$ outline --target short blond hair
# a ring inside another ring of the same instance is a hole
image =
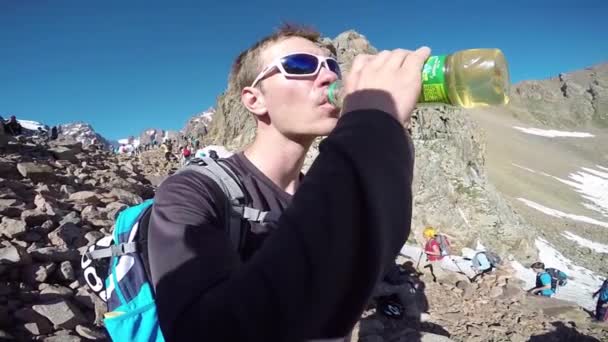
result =
[[[229,78],[229,86],[235,90],[239,91],[246,87],[251,85],[263,67],[260,57],[263,50],[267,48],[270,44],[276,43],[291,37],[300,37],[308,40],[318,45],[328,49],[335,55],[335,49],[331,46],[327,46],[322,43],[320,33],[311,27],[293,24],[285,23],[273,33],[259,40],[246,50],[240,53],[233,64]]]

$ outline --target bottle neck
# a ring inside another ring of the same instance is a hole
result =
[[[340,93],[342,85],[340,80],[334,82],[328,87],[327,94],[328,101],[333,105],[339,107],[341,104]]]

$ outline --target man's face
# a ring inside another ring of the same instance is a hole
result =
[[[539,273],[541,273],[543,270],[544,269],[536,268],[532,270],[534,270],[534,272]]]
[[[317,74],[306,78],[288,78],[276,70],[261,81],[259,87],[261,87],[269,121],[274,128],[283,135],[292,139],[306,139],[328,135],[335,126],[339,115],[339,110],[329,103],[326,98],[327,87],[338,79],[337,75],[323,66]],[[328,52],[306,39],[298,37],[291,37],[269,46],[261,52],[262,65],[266,66],[276,59],[295,52],[305,52],[321,56],[328,56]]]

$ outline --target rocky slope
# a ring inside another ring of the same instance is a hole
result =
[[[570,302],[528,295],[521,289],[521,282],[513,276],[513,270],[504,265],[497,271],[473,282],[457,273],[446,273],[438,277],[435,283],[428,273],[419,274],[414,268],[412,261],[404,258],[397,259],[411,275],[400,285],[392,285],[386,282],[381,283],[376,290],[376,296],[355,328],[353,341],[369,342],[376,341],[422,341],[445,342],[453,341],[474,342],[497,341],[513,342],[536,341],[575,341],[598,342],[608,340],[608,326],[591,321],[588,314],[577,305]],[[387,317],[383,312],[381,304],[388,295],[398,296],[404,304],[405,314],[400,318]]]
[[[100,325],[106,308],[104,303],[87,289],[80,266],[80,254],[86,246],[111,232],[115,218],[121,210],[153,196],[154,188],[150,181],[158,183],[162,177],[174,171],[178,165],[164,162],[161,150],[153,150],[141,155],[143,162],[136,158],[117,156],[93,146],[84,147],[81,143],[70,143],[55,141],[48,146],[29,143],[12,143],[0,150],[0,333],[2,340],[27,340],[62,341],[107,340]]]
[[[183,135],[197,138],[201,138],[208,134],[208,128],[213,120],[215,112],[215,108],[210,108],[195,115],[189,119],[182,131]]]

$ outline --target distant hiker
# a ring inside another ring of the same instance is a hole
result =
[[[182,150],[181,153],[183,158],[182,163],[185,164],[186,164],[191,157],[192,153],[190,148],[187,144]]]
[[[558,286],[562,286],[566,285],[567,281],[567,275],[563,272],[557,269],[553,268],[545,268],[544,263],[540,262],[536,262],[531,265],[532,270],[537,273],[536,282],[536,286],[528,291],[533,294],[536,294],[544,296],[553,296],[557,292]]]
[[[426,241],[424,249],[425,252],[429,261],[437,261],[442,260],[446,256],[450,254],[450,244],[449,240],[446,236],[442,234],[438,234],[434,228],[429,226],[423,230],[423,235]]]
[[[58,131],[57,126],[52,126],[51,130],[50,139],[51,140],[56,140],[58,137]]]
[[[45,142],[48,138],[48,132],[41,127],[37,127],[37,134],[39,138],[45,140]]]
[[[608,321],[608,277],[603,283],[599,290],[593,294],[593,298],[598,297],[595,316],[596,320],[605,322]]]
[[[434,281],[437,281],[437,277],[441,277],[445,273],[440,270],[459,273],[471,280],[476,274],[471,267],[471,260],[474,255],[474,251],[469,259],[459,256],[452,255],[450,238],[445,234],[438,233],[436,229],[430,226],[423,229],[423,235],[426,241],[424,248],[424,252],[428,261],[424,268],[428,268],[431,272]]]
[[[167,140],[167,141],[161,144],[161,148],[164,154],[166,161],[170,161],[172,156],[172,147],[170,141]]]
[[[475,281],[478,277],[482,277],[486,274],[490,273],[502,263],[501,258],[495,253],[490,251],[482,250],[477,251],[473,251],[473,255],[465,256],[465,259],[471,259],[471,267],[475,273],[475,275],[471,281]]]
[[[5,123],[5,130],[7,134],[15,136],[23,134],[22,133],[22,127],[20,123],[17,120],[15,115],[11,115],[9,120]]]

